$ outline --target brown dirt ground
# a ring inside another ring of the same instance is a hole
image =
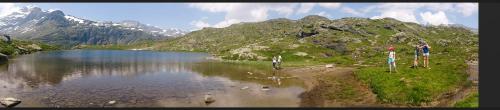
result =
[[[379,104],[378,105],[376,99],[376,95],[372,93],[368,86],[364,84],[356,79],[353,73],[354,68],[346,67],[339,67],[327,68],[323,65],[316,66],[311,66],[303,68],[285,68],[280,71],[296,76],[304,81],[307,88],[306,92],[302,93],[299,97],[301,97],[301,101],[300,106],[307,107],[350,107],[354,106],[358,107],[375,106],[383,106]],[[349,91],[351,92],[344,92]]]

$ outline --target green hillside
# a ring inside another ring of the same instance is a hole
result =
[[[364,18],[347,18],[332,20],[319,16],[308,16],[300,20],[279,19],[275,19],[262,22],[235,24],[225,28],[206,28],[192,32],[184,36],[156,43],[137,44],[139,49],[149,47],[156,50],[197,51],[212,53],[225,59],[240,60],[260,60],[269,61],[273,55],[281,54],[285,61],[298,61],[335,62],[350,64],[358,63],[365,64],[375,64],[383,57],[388,45],[393,44],[396,46],[400,54],[413,54],[412,46],[422,40],[433,46],[433,53],[450,54],[460,54],[460,56],[477,56],[478,51],[478,35],[467,29],[458,27],[434,26],[423,26],[413,23],[407,23],[388,18],[372,20]]]
[[[308,16],[298,20],[276,19],[260,22],[234,24],[225,28],[207,28],[189,33],[185,36],[158,42],[149,42],[126,47],[127,48],[145,48],[164,51],[190,51],[207,52],[227,60],[247,60],[261,62],[268,62],[274,55],[283,55],[284,66],[299,66],[332,63],[359,68],[355,74],[358,79],[368,84],[381,102],[399,105],[427,105],[436,100],[444,94],[467,84],[465,71],[467,66],[466,61],[478,60],[479,39],[478,34],[464,27],[456,26],[425,26],[414,23],[402,22],[391,18],[379,19],[355,18],[345,18],[332,20],[319,16]],[[431,47],[430,65],[431,69],[411,69],[414,52],[412,47],[419,42],[427,42]],[[398,73],[389,74],[386,62],[388,45],[395,45],[397,55]]]
[[[13,56],[25,54],[29,54],[34,52],[41,51],[53,50],[58,49],[57,47],[49,45],[42,43],[30,41],[18,40],[13,40],[11,41],[13,42],[9,43],[3,39],[1,39],[0,42],[0,53],[10,56]]]

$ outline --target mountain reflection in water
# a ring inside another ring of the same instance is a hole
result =
[[[108,106],[144,106],[148,107],[155,106],[206,106],[202,100],[205,93],[212,92],[216,98],[216,102],[207,106],[298,106],[298,94],[304,91],[299,80],[293,79],[283,80],[283,84],[279,86],[266,78],[280,73],[271,70],[227,63],[204,60],[209,55],[202,53],[164,52],[140,51],[89,50],[69,50],[67,51],[59,51],[41,52],[33,54],[20,56],[10,60],[8,64],[0,65],[0,88],[0,97],[14,96],[23,100],[22,106],[34,107],[38,106],[85,107]],[[266,84],[274,88],[270,91],[263,91],[259,89]],[[115,105],[104,105],[112,99],[119,103]],[[246,86],[251,89],[245,90],[239,89]],[[252,75],[246,74],[249,72],[256,73]]]

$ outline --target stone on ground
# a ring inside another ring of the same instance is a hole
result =
[[[8,98],[4,98],[0,100],[0,104],[8,108],[13,107],[21,103],[21,100],[15,98],[9,97]]]
[[[324,66],[327,68],[333,68],[335,66],[332,64],[328,64]]]

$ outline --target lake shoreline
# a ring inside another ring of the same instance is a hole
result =
[[[300,104],[301,107],[350,107],[354,106],[359,107],[420,107],[411,105],[403,104],[398,105],[380,102],[367,83],[364,82],[356,77],[355,71],[359,70],[358,66],[347,66],[343,65],[328,67],[324,64],[316,63],[310,63],[302,65],[291,65],[286,63],[298,63],[296,62],[284,62],[283,69],[277,70],[301,79],[306,86],[306,91],[300,94],[301,101]],[[444,107],[451,107],[457,100],[461,99],[472,91],[477,91],[477,89],[463,88],[456,88],[461,91],[450,93],[445,93],[447,96],[439,96],[444,98],[438,98],[430,104],[421,105],[421,107],[431,107],[435,106]],[[206,53],[210,56],[203,58],[206,60],[231,63],[244,64],[248,66],[255,67],[259,66],[272,69],[272,63],[269,61],[259,61],[237,60],[231,60],[223,59],[212,54]],[[460,99],[454,98],[445,98],[454,96],[456,95],[461,95]],[[128,51],[151,51],[149,50],[125,50]],[[170,52],[168,51],[156,51],[159,52]],[[93,51],[97,49],[89,49]]]
[[[336,66],[329,68],[324,64],[315,64],[317,65],[297,66],[286,66],[279,70],[283,73],[289,74],[302,80],[306,86],[306,91],[299,96],[302,100],[300,106],[303,107],[350,107],[354,106],[361,107],[420,107],[410,104],[394,104],[381,102],[376,96],[368,85],[356,77],[354,72],[359,69],[355,66]],[[467,95],[478,91],[477,87],[473,85],[462,85],[454,91],[446,93],[430,103],[419,105],[422,107],[453,107],[455,103],[466,98]],[[342,97],[343,99],[328,99],[323,96],[317,94],[326,94],[345,95],[343,94],[336,94],[332,91],[338,92],[346,86],[334,85],[341,82],[357,89],[358,91],[358,96]],[[207,59],[210,59],[223,62],[227,62],[260,66],[272,66],[271,61],[252,61],[230,60],[221,59],[216,57]],[[329,91],[324,89],[326,87],[330,87],[332,86],[339,86]]]

